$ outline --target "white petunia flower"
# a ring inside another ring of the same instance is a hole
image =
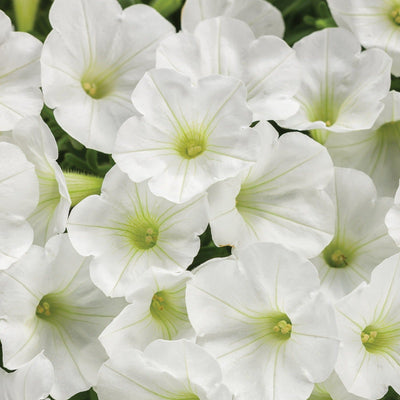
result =
[[[182,10],[181,24],[183,30],[190,32],[194,31],[199,22],[203,20],[219,16],[225,16],[241,20],[245,22],[249,25],[256,36],[269,35],[275,35],[282,38],[283,36],[285,27],[283,18],[279,10],[274,6],[266,1],[262,0],[186,0],[185,4]]]
[[[129,346],[142,350],[155,339],[164,339],[169,340],[185,338],[190,339],[194,338],[194,331],[188,319],[185,300],[186,284],[192,277],[191,272],[172,272],[153,267],[144,273],[135,284],[131,293],[126,298],[130,304],[117,316],[99,337],[109,356],[111,356],[121,348],[128,348]]]
[[[13,129],[16,123],[23,117],[33,115],[39,115],[43,105],[42,96],[40,89],[40,66],[39,61],[42,48],[41,42],[30,34],[23,32],[14,32],[11,26],[11,22],[4,12],[0,10],[0,118],[0,130],[5,131]]]
[[[393,59],[392,72],[395,76],[400,76],[400,51],[398,45],[400,38],[400,2],[397,0],[327,0],[330,9],[337,24],[352,31],[360,42],[364,48],[380,48],[386,51]]]
[[[47,399],[54,381],[54,370],[51,362],[42,354],[40,354],[31,361],[13,373],[7,373],[0,368],[0,400],[36,400]]]
[[[382,99],[387,95],[390,85],[390,75],[391,59],[381,49],[372,49],[361,52],[361,47],[357,39],[348,31],[338,28],[329,28],[321,31],[315,32],[302,39],[294,45],[294,49],[303,69],[303,79],[301,87],[295,97],[300,102],[300,109],[294,116],[279,122],[282,126],[294,129],[305,130],[311,130],[314,138],[323,144],[330,132],[346,132],[371,128],[383,108]]]
[[[100,400],[128,400],[132,399],[153,400],[232,400],[233,396],[222,382],[221,370],[217,362],[203,348],[185,340],[173,341],[155,340],[143,352],[127,347],[121,348],[118,354],[114,354],[100,369],[98,382],[94,388]]]
[[[334,230],[334,219],[333,204],[329,197],[323,190],[333,177],[333,168],[331,160],[325,148],[305,135],[297,132],[286,133],[278,139],[278,134],[272,126],[266,122],[261,122],[252,129],[258,131],[261,138],[260,155],[256,164],[250,169],[245,171],[238,177],[215,184],[209,189],[210,223],[213,240],[219,246],[231,245],[237,247],[260,241],[278,243],[307,257],[317,256],[332,238]]]
[[[130,98],[131,92],[145,71],[153,67],[155,63],[155,50],[159,42],[168,35],[174,32],[173,26],[150,7],[140,4],[122,10],[117,0],[55,0],[48,16],[54,30],[47,36],[43,49],[42,60],[42,84],[46,104],[55,110],[54,114],[59,124],[73,137],[88,147],[108,153],[112,152],[117,131],[123,122],[134,113]]]
[[[340,379],[334,371],[327,380],[321,383],[315,385],[312,393],[308,400],[366,400],[365,397],[360,397],[350,393],[347,391]]]
[[[57,162],[58,154],[57,144],[50,130],[40,117],[26,117],[18,123],[13,131],[13,142],[21,148],[29,161],[35,165],[36,172],[39,182],[39,190],[40,196],[38,204],[36,208],[30,215],[28,220],[31,224],[35,233],[34,243],[40,245],[44,245],[49,238],[58,233],[62,233],[65,231],[68,214],[71,202],[64,176],[62,171]]]
[[[312,260],[318,269],[321,282],[322,290],[336,300],[349,293],[364,281],[369,281],[372,270],[386,258],[396,253],[398,249],[389,234],[384,222],[386,213],[394,202],[391,198],[383,197],[377,197],[376,189],[371,179],[363,172],[351,169],[335,168],[335,183],[329,189],[329,193],[335,204],[336,216],[336,227],[333,239],[317,258]]]
[[[300,85],[300,66],[296,58],[295,52],[282,40],[274,36],[263,36],[256,39],[249,26],[241,21],[225,17],[220,17],[203,21],[198,24],[193,34],[188,32],[180,32],[167,38],[162,42],[157,50],[156,64],[157,68],[171,68],[190,77],[195,83],[199,78],[209,75],[218,74],[236,77],[244,82],[247,89],[247,95],[248,105],[254,114],[253,119],[257,120],[261,119],[272,120],[287,118],[294,114],[299,108],[299,104],[293,98]]]
[[[232,257],[212,260],[204,264],[195,274],[187,289],[187,307],[190,320],[198,336],[197,342],[217,358],[221,365],[225,382],[238,395],[238,399],[267,400],[304,400],[312,393],[313,383],[324,381],[332,371],[337,357],[338,345],[334,311],[319,291],[319,283],[317,271],[309,261],[274,244],[254,244],[236,252],[237,260]]]
[[[359,169],[365,172],[373,179],[379,194],[385,196],[393,196],[398,186],[400,175],[400,93],[392,91],[383,100],[384,108],[374,125],[370,130],[360,131],[348,133],[332,133],[328,138],[325,144],[335,164],[339,166]]]
[[[8,268],[11,264],[19,259],[29,248],[33,241],[34,234],[31,226],[26,220],[37,205],[39,197],[39,186],[37,177],[35,173],[34,165],[28,161],[22,151],[18,147],[13,144],[1,141],[0,146],[0,270]]]
[[[387,392],[389,384],[398,393],[400,393],[400,366],[399,362],[400,346],[400,253],[385,260],[372,272],[370,285],[364,283],[337,303],[337,318],[341,347],[335,369],[348,391],[362,397],[377,399],[382,397]]]
[[[156,195],[177,203],[182,203],[205,191],[213,183],[234,176],[247,167],[252,165],[257,157],[259,140],[258,135],[248,127],[252,121],[252,115],[246,104],[246,92],[243,83],[234,78],[216,75],[201,78],[195,86],[191,84],[190,79],[172,70],[159,69],[147,72],[134,91],[132,97],[134,106],[145,116],[141,119],[134,117],[125,122],[119,131],[113,157],[118,165],[133,181],[138,182],[148,179],[149,188]]]
[[[55,372],[55,383],[50,394],[58,400],[64,400],[81,391],[86,390],[96,382],[98,369],[107,357],[97,338],[107,325],[120,311],[125,303],[118,300],[107,299],[92,283],[89,276],[88,260],[78,255],[72,247],[66,234],[51,238],[44,249],[35,245],[18,261],[0,275],[0,338],[3,348],[4,366],[9,369],[18,369],[42,351],[53,364]]]
[[[387,214],[385,218],[385,222],[389,233],[399,247],[400,247],[400,185],[396,193],[394,199],[394,204]]]
[[[95,195],[87,197],[72,210],[68,224],[68,229],[73,245],[80,254],[94,256],[91,266],[91,276],[95,284],[109,296],[124,296],[130,293],[137,278],[151,266],[157,266],[170,270],[182,270],[188,267],[199,250],[200,242],[198,237],[206,228],[209,219],[205,196],[196,197],[186,204],[177,205],[154,195],[149,191],[147,183],[135,184],[115,166],[107,174],[103,183],[101,196]]]

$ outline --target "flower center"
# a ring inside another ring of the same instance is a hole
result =
[[[157,243],[159,234],[159,230],[157,225],[155,221],[150,218],[138,218],[140,219],[135,219],[129,222],[129,238],[132,244],[135,248],[140,249],[146,250],[154,247]]]
[[[280,341],[284,340],[288,340],[291,336],[292,330],[292,323],[290,319],[286,314],[280,312],[276,312],[266,316],[267,325],[266,327],[269,332],[268,338],[269,336],[276,340]]]
[[[95,99],[103,98],[110,94],[114,87],[115,83],[115,71],[111,70],[101,70],[96,67],[92,67],[84,73],[81,79],[81,85],[84,91],[91,97]]]
[[[280,334],[284,336],[287,335],[290,337],[291,332],[292,328],[290,321],[284,320],[280,320],[273,328],[273,332],[279,335]]]
[[[350,264],[353,255],[353,253],[347,246],[343,246],[343,243],[338,243],[335,239],[324,249],[322,254],[327,265],[333,268],[344,268]]]
[[[150,311],[153,317],[157,319],[162,319],[162,313],[161,313],[165,308],[166,305],[164,297],[162,292],[158,292],[153,295],[153,296],[150,308]]]
[[[43,297],[36,308],[36,316],[45,319],[49,317],[51,317],[53,309],[52,311],[51,306],[48,300],[45,295],[45,297]]]
[[[191,159],[195,158],[201,154],[206,150],[207,146],[207,134],[206,130],[200,126],[187,126],[185,127],[179,127],[177,135],[175,139],[175,148],[179,155],[185,159]]]
[[[387,326],[383,326],[377,327],[373,325],[369,325],[361,332],[360,337],[362,343],[367,351],[371,353],[389,353],[395,350],[396,346],[400,343],[400,323],[395,323]]]
[[[400,26],[400,7],[398,6],[397,6],[391,11],[390,16],[395,25]]]

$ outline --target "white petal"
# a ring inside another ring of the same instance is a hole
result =
[[[282,16],[278,9],[267,2],[258,0],[254,0],[243,2],[239,0],[230,1],[224,0],[187,0],[182,11],[182,29],[192,32],[201,20],[223,15],[242,20],[249,24],[256,36],[267,35],[275,35],[283,38],[284,28],[284,24]]]

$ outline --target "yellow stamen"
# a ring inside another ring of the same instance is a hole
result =
[[[38,305],[36,309],[36,313],[39,314],[49,317],[51,314],[50,308],[50,304],[47,302],[43,302],[43,303]]]
[[[192,143],[190,144],[189,144],[186,150],[187,155],[190,157],[194,157],[202,152],[202,146],[201,146],[197,144]]]
[[[273,331],[277,333],[279,332],[284,335],[286,335],[291,332],[292,328],[292,325],[288,323],[284,320],[280,320],[273,328]]]
[[[325,123],[327,127],[330,127],[332,125],[331,121],[327,120]]]
[[[96,95],[97,91],[97,85],[94,83],[84,82],[82,85],[83,88],[86,92],[88,94],[92,97]]]

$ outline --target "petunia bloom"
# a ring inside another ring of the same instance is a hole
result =
[[[88,147],[107,153],[112,153],[117,131],[124,121],[135,113],[130,100],[131,92],[145,71],[153,67],[155,63],[155,50],[161,39],[174,32],[173,26],[152,8],[142,4],[134,5],[123,10],[116,0],[55,0],[51,8],[49,16],[53,30],[46,38],[41,59],[42,65],[42,83],[45,102],[51,108],[55,108],[54,114],[57,121],[70,135]]]

